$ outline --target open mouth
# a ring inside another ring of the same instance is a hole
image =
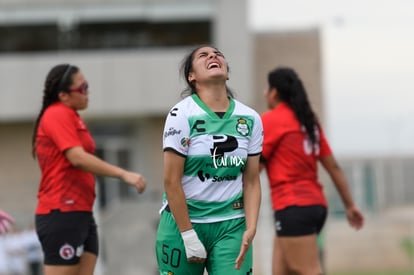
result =
[[[220,68],[220,67],[219,63],[215,62],[211,62],[213,63],[208,64],[207,69]]]

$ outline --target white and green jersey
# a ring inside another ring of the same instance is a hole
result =
[[[197,95],[193,94],[182,100],[171,109],[166,119],[163,140],[163,150],[171,150],[186,158],[183,173],[182,184],[185,194],[191,222],[206,223],[227,220],[244,216],[242,186],[242,175],[246,165],[247,157],[260,154],[262,149],[263,131],[260,117],[256,111],[234,99],[230,99],[230,107],[222,117],[213,112],[201,101]],[[168,203],[165,196],[163,210]]]

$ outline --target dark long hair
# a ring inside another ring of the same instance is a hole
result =
[[[206,47],[210,47],[215,49],[218,50],[216,47],[208,45],[199,45],[190,51],[184,58],[181,63],[180,72],[180,73],[186,82],[187,83],[187,87],[182,91],[181,96],[184,97],[197,93],[195,85],[192,81],[191,83],[188,78],[190,73],[193,71],[193,64],[194,56],[195,52],[201,48]],[[234,95],[230,88],[226,85],[226,90],[227,94],[229,97],[234,98]],[[230,68],[227,64],[227,68],[228,72],[230,72]]]
[[[314,131],[319,127],[319,123],[317,117],[312,109],[308,99],[307,93],[301,80],[293,69],[285,67],[278,67],[268,73],[268,83],[270,88],[276,88],[280,100],[287,103],[292,109],[300,124],[304,126],[307,134],[313,145],[317,144],[319,142]]]
[[[44,85],[42,105],[41,109],[36,119],[32,136],[32,154],[33,158],[36,158],[36,154],[35,150],[36,144],[36,137],[39,124],[42,116],[47,108],[52,104],[59,101],[59,92],[63,92],[67,91],[72,84],[73,79],[72,76],[79,71],[78,67],[68,64],[60,64],[53,67],[49,72],[46,78]]]

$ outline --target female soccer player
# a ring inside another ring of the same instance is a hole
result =
[[[43,98],[43,105],[36,121],[33,136],[33,155],[37,158],[41,171],[41,178],[36,211],[36,230],[44,252],[44,267],[45,275],[92,275],[96,263],[98,252],[98,243],[97,230],[92,211],[92,207],[95,199],[95,174],[103,176],[116,177],[133,186],[141,193],[146,188],[146,181],[141,174],[130,172],[101,160],[95,156],[95,143],[85,123],[77,112],[86,109],[88,105],[89,86],[83,73],[75,65],[63,64],[52,68],[48,74],[44,85]]]
[[[346,178],[336,161],[330,148],[320,125],[309,103],[306,91],[296,72],[290,68],[277,68],[268,73],[268,87],[265,93],[267,103],[270,110],[262,115],[264,134],[262,160],[266,169],[270,185],[275,221],[276,236],[274,240],[273,259],[273,275],[281,275],[296,274],[311,275],[322,274],[318,252],[317,237],[325,222],[327,214],[327,203],[317,176],[317,162],[319,161],[329,174],[333,181],[344,203],[348,220],[351,226],[357,229],[362,227],[364,218],[352,199]]]
[[[156,253],[160,274],[202,275],[205,268],[211,274],[219,275],[252,274],[252,252],[251,243],[255,235],[261,196],[259,173],[259,161],[262,143],[262,128],[260,117],[255,111],[234,99],[226,84],[229,76],[228,65],[223,55],[218,49],[208,46],[201,46],[194,49],[184,60],[182,67],[183,76],[188,85],[188,96],[174,106],[168,114],[165,124],[163,140],[164,156],[164,172],[165,200],[162,208],[156,243]]]

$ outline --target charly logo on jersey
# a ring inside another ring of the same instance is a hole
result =
[[[170,113],[171,116],[177,116],[177,114],[178,108],[174,107],[176,108],[171,109],[169,113]]]
[[[205,120],[196,120],[192,128],[194,130],[198,133],[202,133],[206,132],[206,128],[204,126],[205,122],[206,124]]]
[[[59,254],[63,260],[68,260],[72,259],[75,255],[75,250],[72,246],[68,244],[64,244],[59,250]]]
[[[170,127],[167,131],[164,132],[164,138],[168,137],[169,136],[173,136],[178,134],[182,134],[180,133],[183,131],[175,129],[174,127]]]
[[[243,118],[239,118],[237,121],[236,129],[238,133],[239,133],[243,136],[247,136],[250,132],[249,125],[248,127],[247,120]]]

